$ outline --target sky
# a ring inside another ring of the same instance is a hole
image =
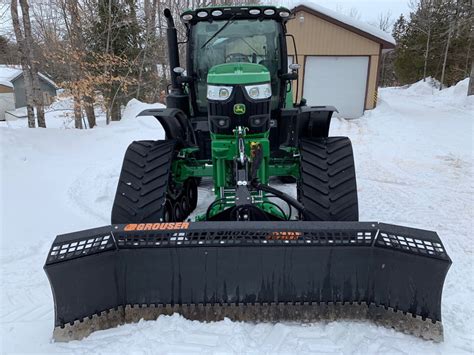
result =
[[[356,9],[360,15],[360,20],[364,22],[377,22],[378,15],[382,13],[384,14],[390,11],[392,15],[392,19],[396,20],[401,13],[408,14],[410,10],[408,4],[409,0],[306,0],[309,2],[313,2],[333,10],[345,13],[347,14],[352,8]],[[9,0],[0,0],[0,17],[2,18],[0,21],[0,34],[5,34],[11,30],[9,15]],[[280,1],[265,0],[264,3],[281,3],[291,8],[293,3],[294,4],[300,1],[296,0],[278,0]]]
[[[332,10],[339,11],[344,13],[349,12],[351,8],[355,8],[361,16],[360,20],[364,22],[376,22],[377,19],[380,13],[386,13],[390,11],[394,20],[398,18],[400,14],[408,15],[410,11],[408,4],[409,0],[306,0],[306,1],[318,4]],[[285,0],[291,8],[291,4],[299,2],[298,0]]]

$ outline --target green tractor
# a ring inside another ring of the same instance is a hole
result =
[[[438,235],[433,232],[373,222],[358,222],[358,205],[353,153],[348,137],[328,137],[331,118],[336,109],[329,106],[307,106],[303,100],[295,103],[292,89],[298,77],[298,64],[288,65],[286,23],[292,16],[287,8],[269,6],[233,7],[223,6],[184,11],[181,17],[187,31],[187,69],[180,67],[177,34],[171,12],[165,9],[171,81],[165,109],[145,110],[140,116],[155,116],[166,133],[165,140],[134,141],[126,151],[113,207],[111,226],[57,236],[48,255],[45,267],[53,292],[56,312],[54,338],[61,341],[81,338],[96,330],[176,312],[190,319],[209,321],[228,318],[245,321],[311,321],[340,318],[373,320],[377,323],[437,341],[442,340],[441,297],[444,280],[451,262]],[[203,180],[212,179],[215,198],[192,222],[189,218],[198,205],[198,187]],[[297,199],[270,185],[271,179],[296,183]]]

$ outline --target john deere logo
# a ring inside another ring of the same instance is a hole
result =
[[[246,108],[245,104],[235,104],[233,108],[234,113],[237,115],[241,115],[245,114],[246,110]]]

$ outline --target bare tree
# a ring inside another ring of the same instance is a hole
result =
[[[469,82],[468,91],[468,96],[474,95],[474,59],[471,63],[471,69]]]
[[[358,20],[362,19],[361,18],[361,14],[357,8],[353,7],[349,9],[346,9],[341,3],[337,3],[335,8],[336,12],[338,12],[355,19]]]
[[[25,84],[27,106],[28,124],[30,128],[35,128],[35,121],[34,108],[36,108],[38,122],[38,126],[45,128],[46,126],[44,114],[43,98],[38,75],[37,63],[33,56],[33,41],[31,29],[31,24],[29,12],[29,6],[26,0],[20,0],[20,6],[22,14],[22,19],[23,29],[21,25],[18,12],[18,4],[17,0],[11,0],[11,16],[15,34],[20,52],[20,58]]]
[[[390,33],[394,23],[390,9],[388,12],[382,13],[379,14],[378,19],[377,27],[381,30],[385,32]]]
[[[357,20],[360,20],[361,18],[361,14],[357,8],[352,7],[348,12],[348,16]]]
[[[446,66],[448,55],[450,45],[453,32],[453,29],[451,25],[448,31],[446,44],[445,47],[444,57],[442,67],[442,71],[441,75],[439,91],[440,90],[444,89],[443,88],[444,83]]]

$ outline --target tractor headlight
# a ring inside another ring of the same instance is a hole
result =
[[[271,86],[268,82],[267,84],[253,85],[245,86],[245,89],[249,97],[256,100],[260,99],[264,99],[268,98],[272,96],[271,87]]]
[[[220,86],[208,85],[207,92],[207,98],[210,100],[219,100],[223,101],[228,99],[232,93],[233,87],[229,86]]]

